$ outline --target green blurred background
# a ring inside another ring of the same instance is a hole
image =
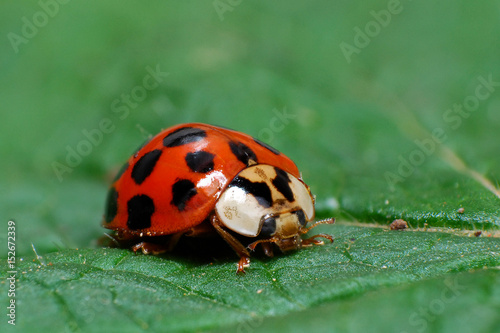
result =
[[[2,220],[15,219],[19,227],[19,254],[29,253],[33,242],[42,253],[66,247],[89,247],[102,232],[100,223],[108,181],[119,166],[148,136],[179,122],[206,122],[240,130],[266,141],[294,159],[318,198],[319,215],[384,224],[399,216],[408,219],[414,228],[427,223],[438,226],[499,228],[498,198],[466,173],[460,173],[438,148],[395,187],[387,182],[387,172],[398,174],[398,166],[417,148],[414,139],[427,140],[433,129],[442,128],[446,134],[445,145],[471,169],[496,186],[499,180],[500,93],[495,90],[455,128],[444,117],[444,112],[474,93],[481,77],[500,82],[499,1],[439,1],[228,1],[66,1],[5,1],[0,5],[0,29],[3,36],[0,49],[1,153]],[[68,152],[80,148],[87,153],[58,176],[55,166],[67,165]],[[157,87],[150,90],[142,89],[150,68],[164,73]],[[470,215],[455,214],[458,207],[465,207]],[[108,133],[95,134],[104,121]],[[346,57],[346,44],[358,49]],[[133,94],[128,106],[123,98]],[[94,133],[94,143],[84,133]]]

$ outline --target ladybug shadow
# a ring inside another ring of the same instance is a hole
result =
[[[182,236],[172,249],[160,254],[156,254],[156,256],[181,263],[190,267],[194,267],[214,264],[237,263],[240,257],[235,252],[221,237],[190,237]],[[111,241],[108,237],[106,244],[101,243],[100,245],[118,248],[132,249],[137,242],[129,241]],[[145,237],[142,239],[146,242],[163,246],[167,246],[170,242],[171,236],[159,236],[149,238]],[[265,255],[258,247],[255,252],[249,251],[252,257],[257,259],[262,262],[266,262],[271,259]],[[256,239],[247,239],[244,237],[237,237],[242,244],[247,245]],[[137,250],[137,255],[141,255],[141,250]]]
[[[216,237],[204,238],[186,237],[182,237],[171,251],[158,255],[168,259],[186,263],[193,266],[209,265],[218,262],[226,262],[237,261],[238,257],[229,245],[221,239]]]
[[[159,255],[160,257],[185,263],[193,267],[198,266],[217,264],[233,263],[236,265],[240,258],[236,253],[224,240],[219,237],[208,238],[188,237],[182,237],[176,245],[171,251]],[[266,256],[258,247],[255,252],[249,250],[251,257],[259,260],[264,263],[272,258]],[[248,245],[256,239],[251,240],[243,238],[239,239],[243,245]]]

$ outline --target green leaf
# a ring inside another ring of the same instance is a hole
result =
[[[236,331],[249,332],[253,331],[266,332],[301,332],[308,331],[353,332],[366,332],[374,330],[386,332],[421,332],[427,331],[444,332],[497,332],[500,328],[500,320],[498,316],[500,308],[500,272],[493,270],[478,271],[446,275],[442,277],[421,281],[411,285],[381,288],[374,292],[367,292],[365,296],[337,302],[327,302],[317,307],[307,309],[298,313],[294,312],[281,316],[249,320],[223,330],[232,332]],[[474,308],[470,309],[470,304],[477,304]]]
[[[331,318],[340,317],[347,307],[365,298],[377,309],[386,298],[400,297],[384,290],[398,288],[409,294],[417,290],[424,295],[416,301],[424,304],[432,299],[432,292],[444,281],[463,278],[458,272],[500,266],[500,243],[488,237],[472,238],[449,234],[412,231],[390,231],[385,229],[337,225],[322,229],[337,236],[334,243],[305,249],[291,254],[263,260],[257,256],[244,276],[235,274],[237,257],[233,256],[202,256],[198,253],[157,256],[134,255],[130,250],[110,249],[98,249],[66,250],[36,258],[25,258],[17,264],[16,300],[18,321],[17,326],[25,331],[70,328],[75,331],[113,330],[118,325],[130,331],[152,330],[173,332],[205,330],[264,321],[272,330],[282,316],[286,320],[305,316],[321,304],[320,311],[330,311]],[[434,278],[430,284],[421,282],[414,287],[400,287],[408,283],[429,279]],[[500,277],[500,273],[478,274],[488,281]],[[497,320],[497,312],[481,315],[484,320]],[[325,330],[334,320],[321,320],[320,330]],[[490,297],[490,289],[485,289],[473,297]],[[379,302],[370,293],[378,289],[383,296]],[[497,295],[489,300],[492,305],[499,306]],[[34,315],[32,308],[43,307],[44,311]],[[359,319],[360,327],[370,324]],[[354,313],[352,318],[360,317],[360,313]],[[8,303],[4,293],[2,303]],[[425,287],[420,292],[419,284]],[[344,320],[338,327],[346,325]]]

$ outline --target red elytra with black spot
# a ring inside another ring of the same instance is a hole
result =
[[[301,174],[293,161],[273,148],[248,135],[236,131],[199,123],[176,125],[163,131],[154,137],[129,159],[112,185],[108,195],[103,227],[132,234],[142,234],[152,236],[174,234],[194,227],[207,219],[213,210],[220,195],[227,186],[243,169],[247,168],[249,158],[260,164],[275,165],[298,178]]]

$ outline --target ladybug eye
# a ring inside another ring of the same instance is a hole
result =
[[[267,237],[271,237],[276,231],[276,221],[275,217],[271,216],[265,218],[259,235],[262,236]]]
[[[297,215],[298,220],[301,225],[301,226],[305,227],[307,223],[307,221],[305,217],[304,211],[302,210],[297,210],[293,212],[293,213]]]

